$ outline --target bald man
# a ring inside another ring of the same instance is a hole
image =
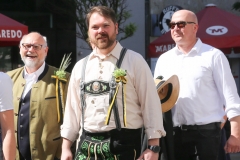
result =
[[[9,72],[7,73],[12,79],[14,84],[13,87],[13,97],[15,118],[14,116],[16,139],[17,137],[17,160],[33,160],[37,159],[42,160],[53,160],[60,159],[62,139],[60,135],[60,128],[61,122],[59,122],[57,101],[56,88],[56,79],[51,77],[58,69],[45,63],[45,59],[47,55],[48,49],[46,38],[37,32],[31,32],[23,37],[19,44],[20,51],[20,55],[25,66]],[[62,88],[65,93],[67,89],[67,84],[64,82]],[[67,72],[66,79],[69,79],[69,74]],[[63,94],[64,100],[66,94]]]
[[[229,65],[228,61],[223,53],[219,50],[209,45],[202,43],[201,39],[196,36],[199,27],[197,17],[193,12],[186,10],[179,10],[173,14],[171,21],[169,25],[171,31],[171,35],[176,44],[174,48],[163,54],[159,58],[156,65],[154,76],[155,78],[160,75],[167,78],[174,74],[178,75],[180,83],[180,91],[178,100],[172,110],[171,109],[174,131],[174,143],[175,159],[180,160],[186,160],[198,156],[200,160],[217,160],[219,148],[221,133],[220,125],[223,120],[224,114],[226,114],[231,123],[231,135],[225,146],[225,151],[228,153],[240,152],[240,99],[238,95],[235,83]],[[223,104],[227,108],[224,112],[222,108]]]

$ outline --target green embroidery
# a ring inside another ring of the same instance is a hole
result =
[[[103,140],[105,138],[102,136],[95,136],[91,137],[91,140],[99,141],[99,142]]]
[[[90,83],[86,88],[89,92],[90,91],[91,85]]]
[[[81,146],[81,151],[82,149],[83,154],[87,155],[88,151],[89,143],[88,144],[85,140],[85,142],[83,142]]]
[[[102,89],[104,92],[107,88],[107,86],[101,83],[102,87]]]
[[[105,153],[109,152],[109,144],[108,143],[104,143],[102,147],[102,149]]]
[[[101,155],[99,154],[101,154],[100,145],[101,144],[97,144],[96,149],[97,154]]]
[[[74,160],[86,160],[87,157],[83,154],[79,152],[78,152]]]
[[[80,146],[81,146],[77,151],[77,152],[76,156],[74,160],[87,160],[87,159],[89,156],[93,158],[94,158],[96,153],[97,157],[102,159],[103,160],[115,160],[115,159],[114,155],[110,152],[110,145],[109,140],[105,140],[104,142],[104,137],[102,136],[93,136],[95,137],[88,138],[92,139],[90,141],[86,139],[87,140],[84,140]],[[88,153],[88,148],[89,150],[90,153]],[[93,149],[96,147],[96,150]],[[116,156],[119,157],[119,156],[120,155]],[[117,159],[119,159],[118,157]]]
[[[92,155],[93,154],[94,156],[94,144],[91,144],[90,149],[90,155]]]

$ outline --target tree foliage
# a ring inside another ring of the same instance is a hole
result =
[[[233,11],[234,10],[240,11],[240,2],[235,2],[232,7]]]
[[[68,16],[76,21],[77,27],[78,27],[76,35],[79,38],[87,42],[88,36],[87,32],[88,30],[86,23],[85,17],[88,12],[89,8],[93,6],[99,6],[97,5],[107,6],[113,9],[115,12],[117,16],[117,20],[119,28],[118,29],[119,34],[118,39],[120,41],[132,36],[133,36],[134,32],[136,31],[137,27],[135,24],[130,22],[126,24],[126,22],[131,16],[131,11],[127,9],[127,7],[126,0],[57,0],[57,2],[53,4],[49,0],[48,3],[49,9],[53,12],[64,15],[64,16]],[[71,11],[71,9],[76,10],[76,12],[75,13]]]

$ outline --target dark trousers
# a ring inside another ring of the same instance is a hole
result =
[[[108,132],[98,133],[91,133],[84,131],[80,138],[79,144],[78,145],[78,149],[75,156],[75,160],[87,160],[85,159],[94,160],[112,160],[110,159],[125,160],[132,159],[132,160],[136,159],[140,156],[141,146],[141,129],[121,129],[121,132],[115,129]]]
[[[196,156],[200,160],[216,160],[218,159],[218,155],[221,137],[221,132],[220,125],[215,125],[217,126],[211,129],[201,129],[201,127],[189,127],[192,129],[183,129],[179,127],[174,127],[174,143],[175,159],[178,160],[196,160]]]

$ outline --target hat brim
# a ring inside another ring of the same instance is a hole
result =
[[[180,86],[179,85],[179,80],[177,76],[176,75],[172,75],[169,79],[165,80],[157,79],[154,80],[155,82],[156,87],[157,91],[159,97],[161,102],[162,112],[166,112],[170,110],[175,104],[178,98]]]

